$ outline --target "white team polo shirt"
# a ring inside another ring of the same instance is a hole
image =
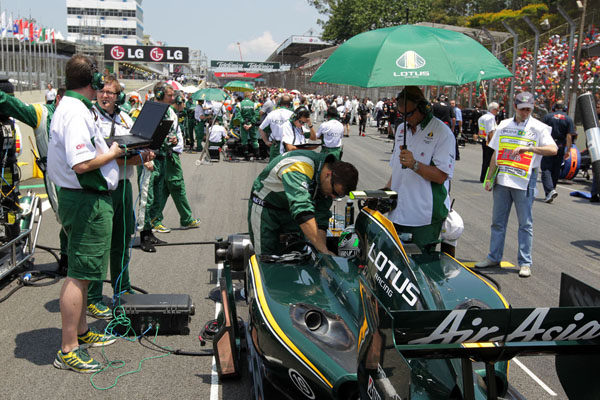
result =
[[[555,143],[551,135],[551,127],[532,117],[522,123],[517,124],[513,118],[503,120],[498,126],[496,132],[488,145],[495,150],[496,163],[498,167],[498,172],[496,178],[497,183],[504,186],[521,190],[526,190],[530,179],[532,169],[540,166],[542,156],[532,152],[528,152],[518,155],[513,155],[512,150],[517,147],[522,146],[526,147],[531,146],[537,147],[544,146]]]
[[[222,139],[225,138],[226,134],[226,130],[223,126],[219,125],[213,125],[210,129],[209,138],[209,142],[221,142]]]
[[[61,100],[53,116],[49,132],[50,138],[48,149],[48,175],[52,182],[58,186],[64,188],[79,189],[83,188],[75,172],[72,167],[80,163],[93,159],[98,155],[106,153],[109,149],[105,142],[102,134],[95,122],[97,115],[93,110],[87,108],[82,101],[67,94]],[[117,163],[113,160],[99,168],[99,171],[106,182],[106,186],[110,190],[116,189],[118,183],[119,171]],[[94,187],[88,189],[100,189]]]
[[[487,112],[487,113],[480,117],[478,120],[479,135],[483,136],[487,138],[491,132],[496,130],[497,126],[495,116],[491,112]]]
[[[282,128],[285,123],[289,121],[293,113],[294,112],[290,110],[285,108],[277,108],[269,113],[265,118],[261,124],[259,129],[265,130],[267,126],[270,127],[271,133],[269,136],[269,141],[281,141],[282,133]]]
[[[396,130],[395,145],[390,164],[392,168],[392,176],[391,189],[398,193],[397,207],[389,213],[389,219],[396,224],[407,226],[424,226],[432,223],[432,215],[434,204],[434,196],[432,182],[426,180],[410,168],[403,169],[399,158],[404,139],[404,125],[402,122]],[[449,185],[448,184],[453,175],[455,159],[455,138],[448,126],[433,116],[424,128],[419,124],[415,133],[407,135],[407,149],[412,152],[414,159],[426,165],[434,165],[442,171],[449,175],[444,184],[447,193]],[[449,211],[450,208],[450,197],[446,195],[443,203]]]
[[[344,127],[342,123],[335,119],[330,120],[320,125],[316,133],[317,138],[323,137],[324,146],[330,148],[337,148],[342,146],[342,138],[344,130]]]
[[[285,145],[286,143],[294,145],[305,144],[306,140],[303,129],[295,127],[292,122],[288,122],[282,126],[282,136],[280,146],[280,154],[287,152]]]
[[[130,130],[133,124],[132,120],[127,113],[120,111],[118,115],[112,116],[108,115],[105,111],[100,109],[100,107],[96,102],[94,108],[98,115],[96,122],[105,139],[109,138],[111,132],[114,116],[115,126],[114,136],[118,136],[131,135]],[[120,180],[132,178],[134,173],[134,166],[130,165],[131,157],[128,157],[126,161],[127,165],[125,170],[125,166],[119,165],[119,178]]]

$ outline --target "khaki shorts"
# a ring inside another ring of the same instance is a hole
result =
[[[58,194],[59,216],[68,238],[68,276],[80,280],[104,280],[106,276],[111,244],[113,211],[111,195],[77,190],[61,189]]]

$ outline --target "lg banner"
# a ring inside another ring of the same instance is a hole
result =
[[[106,45],[104,45],[104,56],[105,60],[124,61],[139,61],[146,62],[175,63],[180,64],[189,62],[189,47],[171,47],[149,46]]]

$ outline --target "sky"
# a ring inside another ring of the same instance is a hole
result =
[[[200,50],[211,60],[240,60],[239,41],[243,61],[263,61],[289,36],[306,34],[311,28],[317,35],[322,31],[316,21],[320,16],[316,10],[310,6],[306,0],[231,0],[227,1],[203,0],[143,0],[142,5],[144,16],[144,34],[150,34],[154,40],[166,42],[170,46],[181,46]],[[7,18],[12,11],[14,18],[31,16],[40,25],[60,31],[67,37],[66,18],[66,0],[0,0],[0,9],[7,12]],[[171,5],[170,9],[165,8],[165,4]]]

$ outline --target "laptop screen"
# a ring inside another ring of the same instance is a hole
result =
[[[166,112],[169,106],[168,104],[150,101],[146,101],[130,131],[131,134],[150,140],[151,140],[152,136]]]

